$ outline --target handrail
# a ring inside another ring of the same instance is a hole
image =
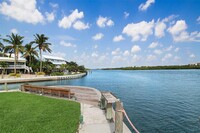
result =
[[[136,133],[140,133],[130,120],[125,110],[123,110],[125,109],[121,110],[124,114],[129,123]]]

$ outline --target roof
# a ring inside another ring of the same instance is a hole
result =
[[[10,57],[12,58],[6,57],[0,57],[0,61],[10,62],[14,62],[14,58]],[[26,59],[22,58],[18,58],[18,62],[26,62]]]
[[[42,57],[46,59],[50,59],[59,60],[65,61],[65,59],[61,57],[52,56],[48,55],[43,55]]]

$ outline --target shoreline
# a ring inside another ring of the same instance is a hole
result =
[[[81,78],[87,75],[87,73],[82,73],[73,75],[59,76],[46,76],[42,77],[38,76],[33,77],[19,78],[12,78],[2,79],[0,80],[0,84],[4,84],[6,83],[10,84],[15,83],[32,82],[45,81],[59,80],[70,79],[74,79]]]

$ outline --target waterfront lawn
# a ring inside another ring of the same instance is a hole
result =
[[[47,133],[75,133],[77,130],[79,124],[80,112],[80,104],[75,102],[59,99],[55,99],[41,96],[32,94],[28,94],[20,92],[9,92],[7,93],[0,93],[0,132],[11,133]]]

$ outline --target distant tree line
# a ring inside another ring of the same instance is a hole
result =
[[[105,68],[102,70],[155,70],[170,69],[200,69],[200,65],[172,65],[170,66],[148,66],[134,67],[130,66],[132,67],[127,67],[113,68]]]

